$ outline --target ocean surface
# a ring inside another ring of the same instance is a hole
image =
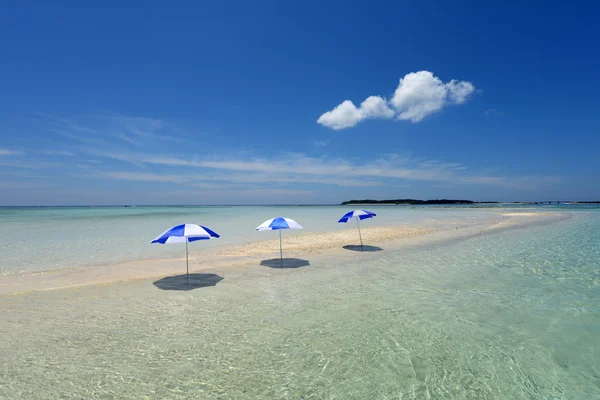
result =
[[[350,252],[307,256],[308,266],[286,269],[257,267],[221,272],[223,280],[212,286],[189,291],[162,291],[146,281],[0,297],[0,336],[0,398],[15,399],[77,398],[276,399],[600,399],[600,208],[558,208],[570,217],[557,222],[486,233],[450,242],[408,247],[381,243],[381,251],[358,253]],[[160,208],[122,209],[27,209],[2,211],[1,248],[3,271],[30,270],[30,262],[46,268],[63,267],[100,245],[101,250],[82,261],[89,263],[159,255],[147,244],[158,233],[178,222],[201,222],[223,234],[230,232],[232,242],[257,234],[252,229],[267,218],[282,213],[315,230],[337,229],[336,221],[346,208],[328,207]],[[369,207],[380,214],[378,223],[409,223],[457,218],[490,218],[498,209]],[[43,261],[45,251],[54,260]],[[551,210],[545,207],[526,210]]]
[[[184,223],[193,223],[207,226],[221,235],[221,239],[192,243],[190,247],[190,253],[199,253],[220,246],[274,238],[269,232],[256,232],[255,228],[269,218],[284,216],[294,219],[305,228],[303,232],[325,231],[348,228],[347,224],[337,224],[338,219],[352,208],[337,206],[287,206],[283,207],[263,206],[234,206],[170,207],[166,206],[149,207],[0,207],[0,275],[44,271],[83,266],[95,266],[137,260],[182,256],[182,246],[149,244],[155,237],[173,226]],[[429,221],[446,220],[456,218],[483,218],[497,216],[496,210],[487,208],[468,213],[466,208],[373,206],[368,208],[380,213],[378,218],[364,222],[364,226],[375,226],[401,224],[417,224]],[[299,234],[290,230],[286,235]]]

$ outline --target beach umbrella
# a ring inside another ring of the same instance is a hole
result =
[[[361,248],[363,247],[362,236],[361,234],[359,221],[365,219],[372,218],[376,216],[376,214],[372,212],[365,210],[355,210],[345,214],[337,223],[347,223],[351,218],[356,218],[359,234],[361,244]]]
[[[303,229],[303,227],[295,221],[289,218],[281,217],[277,217],[268,220],[264,222],[256,228],[257,231],[274,230],[279,230],[280,246],[280,254],[281,264],[283,267],[282,248],[282,239],[281,230],[286,229]]]
[[[201,240],[208,240],[212,238],[220,238],[218,234],[206,227],[194,224],[181,224],[183,225],[178,225],[164,232],[151,242],[160,244],[181,243],[185,242],[186,246],[186,273],[189,278],[188,251],[188,242],[191,242]]]

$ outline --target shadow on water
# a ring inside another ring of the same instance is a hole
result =
[[[205,287],[214,286],[219,282],[224,279],[220,276],[212,273],[193,273],[188,275],[185,274],[181,275],[166,277],[153,282],[156,287],[162,290],[175,290],[186,291]]]
[[[270,259],[261,261],[260,265],[272,268],[296,268],[308,266],[310,265],[309,261],[307,260],[295,258],[283,258],[283,261],[279,258]]]
[[[346,250],[355,251],[373,252],[380,251],[384,250],[380,247],[376,246],[364,245],[365,246],[357,245],[347,245],[342,247]]]

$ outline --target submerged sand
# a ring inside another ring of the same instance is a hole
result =
[[[86,266],[66,269],[0,277],[0,294],[12,294],[30,291],[61,289],[86,285],[105,284],[173,275],[185,272],[185,258],[171,258],[167,259],[140,260],[116,264],[90,267]],[[262,258],[279,256],[279,239],[252,242],[239,246],[234,245],[220,248],[213,252],[189,257],[189,272],[211,270],[220,270],[255,265],[260,262]],[[326,232],[311,232],[293,236],[288,236],[283,238],[284,256],[289,257],[312,253],[320,253],[349,246],[360,246],[360,241],[357,229]],[[372,245],[389,241],[420,237],[439,229],[419,227],[370,227],[361,230],[364,243]]]
[[[31,289],[42,277],[50,287],[69,280],[74,284],[118,277],[125,279],[161,274],[161,278],[0,297],[0,398],[13,399],[334,399],[400,398],[405,399],[600,398],[597,374],[597,300],[586,276],[574,275],[556,238],[581,233],[569,225],[502,234],[498,229],[486,233],[485,228],[500,221],[524,225],[557,219],[533,217],[503,217],[474,224],[448,224],[425,234],[408,235],[396,240],[367,243],[384,249],[377,253],[329,249],[298,256],[306,262],[302,268],[282,269],[259,265],[257,261],[269,257],[262,253],[255,256],[202,255],[194,260],[193,270],[204,269],[202,283],[167,287],[158,284],[167,273],[182,274],[182,259],[155,260],[24,276],[24,288]],[[324,241],[321,232],[286,238],[291,249],[295,243]],[[230,248],[232,254],[243,248],[278,252],[278,242]],[[476,235],[473,240],[438,246],[422,245],[443,238],[454,239]],[[575,257],[592,272],[597,260],[589,251]],[[358,243],[357,230],[347,230],[349,243]],[[588,232],[587,243],[594,243]]]
[[[340,248],[349,245],[360,245],[360,237],[357,229],[347,230],[327,232],[317,232],[307,233],[289,237],[283,237],[282,243],[286,253],[292,252],[293,253],[299,252],[308,253]],[[434,231],[436,229],[421,227],[382,227],[372,227],[360,229],[363,243],[378,243],[425,235]],[[252,242],[239,246],[217,250],[216,255],[221,256],[256,256],[272,254],[275,251],[279,252],[279,239],[268,240]]]
[[[147,279],[180,274],[185,271],[185,257],[164,259],[139,260],[116,264],[97,266],[83,266],[75,268],[15,275],[0,276],[0,294],[17,294],[31,291],[63,289],[67,288]],[[366,227],[361,229],[363,243],[368,246],[367,250],[382,250],[378,246],[387,243],[395,245],[419,245],[432,242],[452,240],[500,229],[507,229],[539,222],[564,217],[564,213],[499,213],[499,218],[482,221],[475,219],[443,220],[434,220],[418,225],[386,226]],[[213,252],[189,257],[189,272],[203,271],[220,272],[237,268],[252,268],[269,258],[279,258],[279,238],[275,239],[250,242],[242,245],[234,245],[219,247]],[[284,257],[304,257],[308,254],[333,254],[337,251],[354,250],[361,250],[358,230],[356,228],[337,231],[319,232],[308,232],[295,235],[284,233],[283,240]]]
[[[550,215],[554,214],[551,212],[511,212],[509,213],[501,213],[501,215],[511,217],[525,217],[538,216]]]

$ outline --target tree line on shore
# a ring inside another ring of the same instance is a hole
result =
[[[463,200],[441,199],[426,200],[410,199],[397,199],[381,200],[365,199],[363,200],[353,200],[342,202],[341,205],[366,204],[386,204],[403,205],[401,204],[410,205],[444,205],[461,204],[465,205],[474,204],[497,204],[501,202],[493,201],[479,201]],[[556,201],[543,201],[541,202],[512,202],[512,204],[554,204],[552,203],[561,204],[600,204],[600,201],[576,201],[572,202]]]

